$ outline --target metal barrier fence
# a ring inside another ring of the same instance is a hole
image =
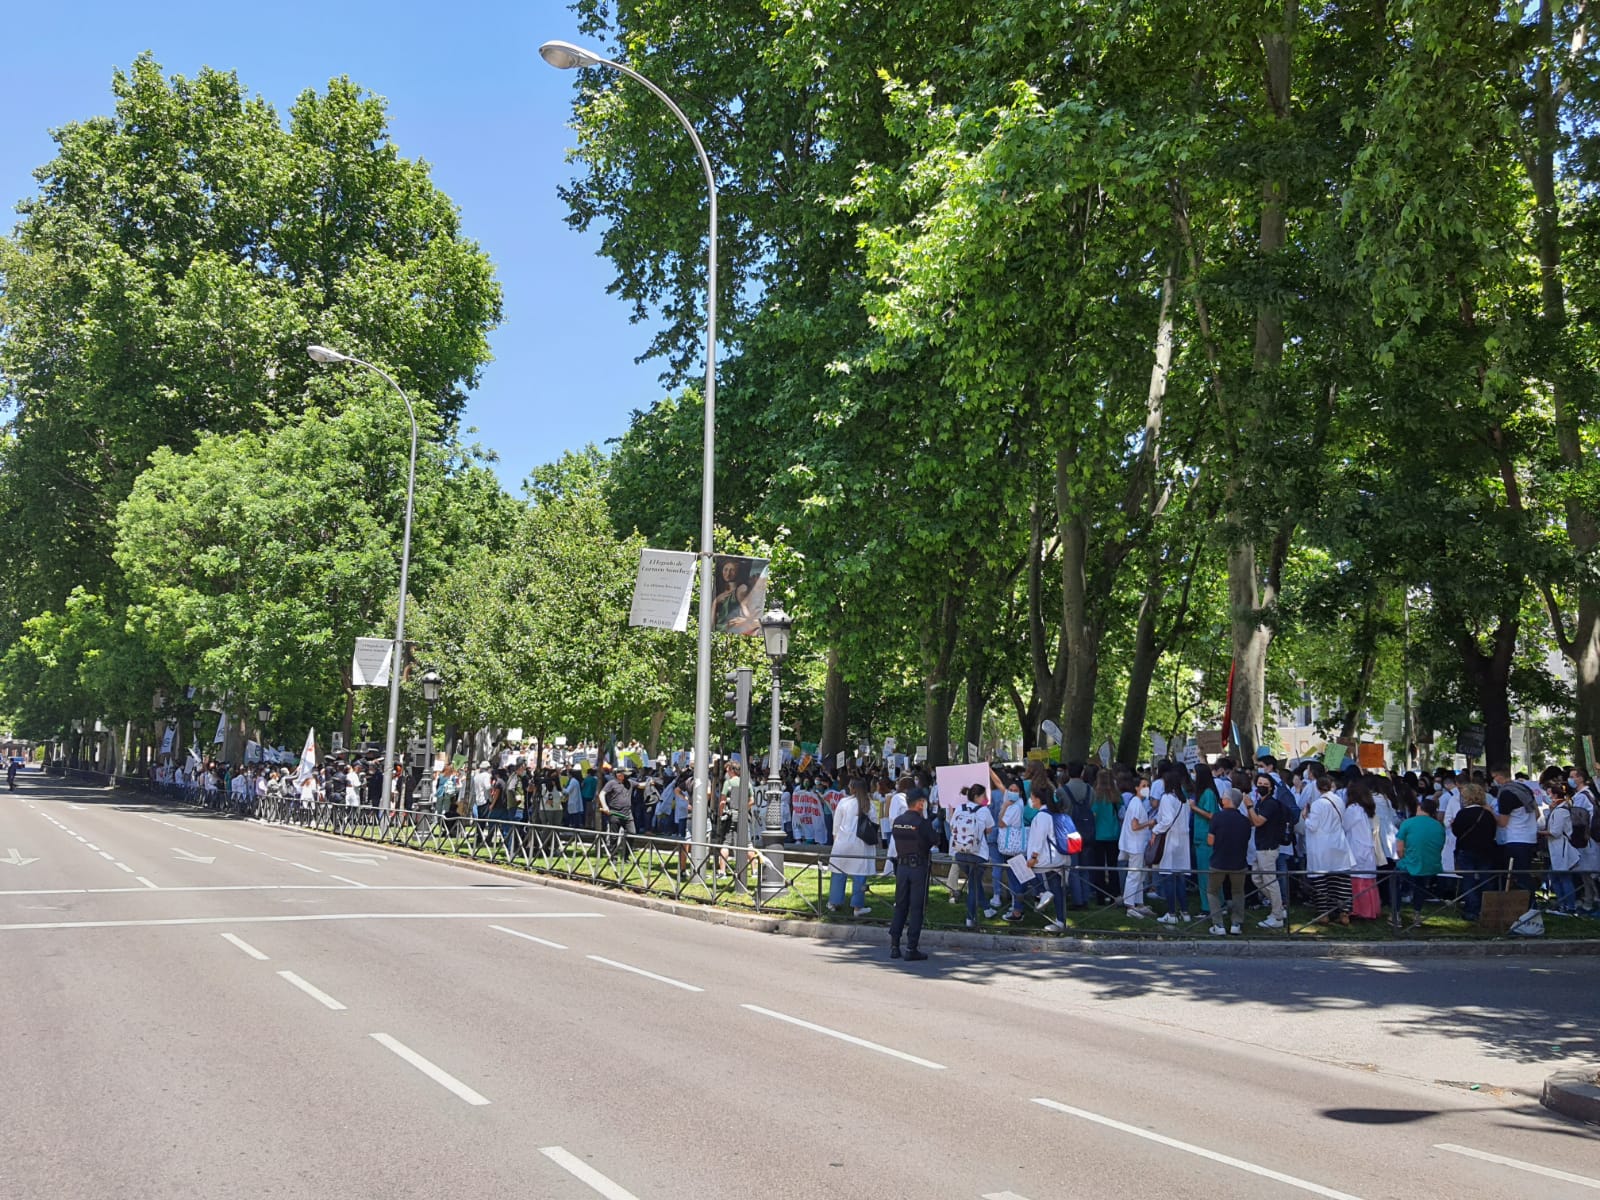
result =
[[[424,851],[688,902],[813,917],[827,916],[833,873],[826,863],[827,847],[781,847],[782,883],[770,872],[762,883],[762,849],[524,821],[437,814],[432,811],[318,803],[308,806],[295,799],[270,797],[242,806],[229,795],[128,780],[165,800],[374,843]],[[1382,909],[1378,918],[1399,931],[1414,888],[1423,887],[1424,915],[1472,918],[1487,894],[1512,886],[1531,893],[1530,906],[1552,911],[1560,874],[1543,869],[1485,871],[1428,877],[1420,885],[1400,871],[1380,868],[1373,878]],[[1192,936],[1210,927],[1212,916],[1192,913],[1205,894],[1206,872],[1184,873],[1187,896],[1177,923],[1095,928],[1097,923],[1123,909],[1127,866],[1104,864],[1039,876],[1064,889],[1070,901],[1066,924],[1073,934]],[[931,885],[951,904],[964,904],[963,891],[975,874],[990,885],[998,869],[1003,896],[989,900],[991,910],[1017,905],[1025,914],[1037,908],[1040,886],[1018,887],[1003,864],[962,865],[936,859]],[[1296,916],[1277,931],[1246,926],[1251,935],[1290,935],[1329,922],[1314,902],[1313,875],[1302,869],[1275,872],[1289,891],[1284,908]],[[1166,873],[1145,869],[1136,900],[1143,905],[1162,888]],[[965,913],[951,917],[938,907],[939,896],[930,896],[928,927],[960,927]],[[1577,903],[1595,903],[1595,880],[1572,877]],[[1258,909],[1264,899],[1247,872],[1245,901]]]
[[[769,882],[762,882],[762,849],[512,820],[443,815],[427,810],[393,809],[320,803],[309,806],[289,799],[264,799],[257,814],[262,820],[312,829],[364,841],[442,854],[690,902],[813,915],[823,914],[829,876],[824,863],[789,852],[783,855],[782,883],[769,873]]]

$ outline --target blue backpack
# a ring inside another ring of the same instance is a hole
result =
[[[1083,847],[1083,840],[1072,817],[1064,813],[1053,815],[1052,837],[1056,850],[1065,857],[1080,853]]]

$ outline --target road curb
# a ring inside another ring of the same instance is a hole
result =
[[[1546,1079],[1539,1098],[1543,1106],[1568,1117],[1600,1126],[1600,1074],[1592,1070],[1568,1069],[1554,1073]]]
[[[1155,940],[1083,938],[927,929],[921,937],[922,948],[964,952],[982,951],[1017,954],[1072,954],[1087,957],[1135,956],[1160,957],[1314,958],[1344,960],[1412,958],[1468,958],[1600,955],[1600,940],[1530,939],[1520,941],[1354,942],[1329,943],[1192,938]],[[783,918],[644,895],[590,883],[382,842],[384,849],[424,860],[449,863],[487,873],[711,924],[823,941],[887,947],[887,930],[883,923],[838,923],[796,918]],[[364,840],[292,825],[273,825],[345,844],[374,845]]]

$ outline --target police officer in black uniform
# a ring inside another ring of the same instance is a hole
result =
[[[904,958],[913,961],[925,960],[927,956],[918,949],[932,864],[931,855],[936,842],[933,826],[926,816],[927,792],[919,787],[908,794],[908,809],[893,821],[891,833],[896,849],[896,885],[894,909],[890,928],[891,958],[901,958],[901,935],[905,932],[908,945]]]

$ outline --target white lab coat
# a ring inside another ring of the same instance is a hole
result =
[[[830,870],[850,876],[865,876],[876,870],[876,847],[869,845],[856,836],[856,824],[860,809],[859,800],[852,794],[846,794],[838,803],[834,813],[834,839],[829,862]]]
[[[1068,859],[1059,853],[1055,845],[1053,834],[1053,820],[1050,813],[1041,809],[1028,827],[1027,847],[1026,852],[1028,858],[1033,859],[1032,869],[1036,872],[1059,870],[1068,864]]]
[[[1308,873],[1314,875],[1353,871],[1355,864],[1345,832],[1343,804],[1334,792],[1320,795],[1311,805],[1304,819],[1307,865]]]
[[[1376,816],[1370,818],[1358,804],[1347,804],[1343,816],[1345,835],[1353,861],[1355,874],[1368,878],[1374,877],[1377,865],[1375,838],[1375,827]]]
[[[1149,821],[1149,807],[1146,800],[1135,794],[1127,798],[1118,846],[1120,852],[1128,855],[1130,864],[1136,868],[1143,869],[1143,856],[1151,836],[1149,827],[1135,831],[1131,825],[1136,821],[1143,824]]]
[[[1191,813],[1181,794],[1164,792],[1160,800],[1160,805],[1154,832],[1167,834],[1162,856],[1157,869],[1164,872],[1188,872],[1191,868]]]
[[[1461,799],[1459,789],[1448,789],[1443,792],[1440,807],[1440,817],[1446,832],[1445,842],[1441,856],[1441,870],[1443,874],[1452,875],[1456,872],[1455,856],[1456,852],[1456,838],[1452,830],[1452,823],[1461,810]]]
[[[1596,838],[1600,831],[1595,822],[1596,808],[1590,792],[1586,789],[1576,795],[1571,803],[1577,806],[1586,808],[1590,814],[1590,835],[1588,845],[1579,851],[1579,871],[1592,872],[1600,873],[1600,838]]]
[[[1571,845],[1572,820],[1569,803],[1550,807],[1546,820],[1547,845],[1552,871],[1572,871],[1578,869],[1581,853]]]
[[[907,794],[901,791],[896,791],[890,798],[888,807],[887,824],[886,828],[892,828],[894,820],[907,811],[909,806]],[[897,857],[897,847],[892,835],[889,840],[884,874],[893,874],[890,866]]]

